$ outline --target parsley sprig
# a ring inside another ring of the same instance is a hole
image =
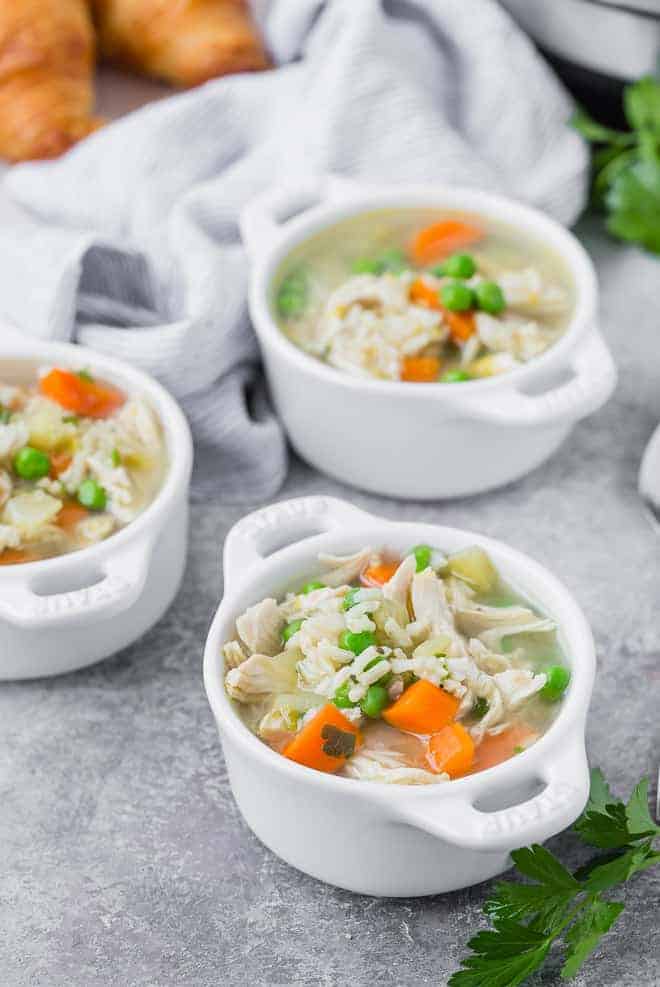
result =
[[[584,138],[597,146],[593,156],[594,176],[593,190],[595,201],[608,211],[607,228],[616,236],[639,244],[651,252],[660,253],[660,80],[647,75],[624,89],[624,110],[631,132],[618,131],[601,125],[581,109],[574,115],[572,121],[574,127]]]
[[[624,907],[623,902],[608,900],[604,895],[636,874],[660,862],[660,853],[654,849],[654,840],[660,836],[660,828],[651,817],[648,806],[648,780],[642,780],[634,790],[628,802],[624,803],[613,796],[601,772],[597,769],[592,772],[590,798],[584,813],[573,827],[584,843],[601,851],[573,873],[569,872],[551,852],[538,844],[512,852],[511,856],[519,872],[534,883],[497,882],[492,897],[484,904],[484,912],[491,920],[492,928],[478,933],[467,943],[472,953],[463,960],[462,969],[451,976],[449,987],[516,987],[542,966],[554,944],[563,943],[564,955],[561,977],[567,980],[575,976],[585,961],[616,922]]]

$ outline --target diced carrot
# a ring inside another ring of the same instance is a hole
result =
[[[50,454],[51,474],[56,477],[65,471],[71,463],[72,459],[71,455],[64,453],[59,453],[55,452]]]
[[[474,759],[475,749],[474,741],[466,729],[459,723],[455,722],[447,725],[430,737],[427,749],[427,758],[433,770],[439,773],[446,773],[452,778],[465,773],[471,768]]]
[[[393,561],[391,562],[381,562],[368,568],[361,574],[360,579],[363,585],[369,587],[379,587],[387,583],[397,570],[401,561]]]
[[[454,342],[458,344],[464,342],[472,336],[476,331],[476,324],[474,315],[471,311],[463,312],[452,312],[445,309],[444,316],[449,327],[451,337]]]
[[[40,380],[39,388],[41,393],[70,411],[88,417],[103,418],[108,416],[125,402],[125,396],[121,391],[106,383],[90,379],[63,369],[55,368]]]
[[[430,286],[421,278],[418,278],[411,283],[409,291],[409,300],[415,304],[442,311],[443,308],[440,302],[438,292]]]
[[[396,701],[382,713],[383,719],[393,727],[413,733],[422,734],[431,734],[440,730],[454,719],[459,706],[459,700],[442,689],[425,680],[421,679],[408,687]]]
[[[511,726],[497,735],[486,735],[477,746],[473,767],[474,771],[484,770],[507,760],[519,752],[519,748],[523,748],[536,739],[537,733],[525,723],[519,723]]]
[[[89,513],[87,509],[75,501],[71,500],[64,504],[56,518],[56,522],[58,526],[64,529],[71,529],[80,521],[89,516]]]
[[[438,380],[439,373],[441,364],[439,358],[430,356],[426,357],[421,356],[415,357],[410,356],[403,359],[401,367],[401,380],[408,382],[434,382]]]
[[[483,230],[475,225],[464,221],[453,219],[446,219],[433,224],[419,231],[414,238],[411,245],[411,254],[413,261],[421,265],[428,264],[447,256],[456,250],[477,242],[483,238],[484,234]]]
[[[359,740],[359,729],[345,717],[334,704],[328,703],[312,718],[283,750],[284,756],[298,763],[320,771],[334,773],[344,766],[348,757],[354,752]]]
[[[29,562],[37,560],[39,556],[33,552],[17,549],[9,549],[9,548],[0,553],[0,565],[9,565]]]
[[[419,278],[412,282],[409,291],[409,299],[416,304],[441,312],[449,328],[452,340],[458,344],[463,343],[476,332],[476,324],[473,312],[457,312],[446,309],[442,304],[439,298],[438,292],[430,287],[423,279]]]

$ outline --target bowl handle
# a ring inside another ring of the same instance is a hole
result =
[[[250,571],[253,566],[280,548],[326,532],[340,528],[345,531],[361,527],[374,520],[371,515],[341,499],[322,496],[313,496],[287,500],[249,514],[232,527],[225,540],[223,562],[225,589]]]
[[[554,424],[575,422],[597,411],[610,397],[616,384],[617,372],[612,356],[599,331],[595,327],[574,356],[570,366],[574,376],[567,382],[540,395],[528,395],[513,387],[496,392],[490,391],[482,396],[465,396],[456,406],[458,415],[496,424],[516,426]]]
[[[10,574],[5,570],[0,600],[0,619],[17,626],[32,629],[83,626],[120,614],[136,602],[145,584],[153,541],[149,539],[119,549],[115,548],[100,565],[103,575],[96,583],[79,589],[58,593],[38,592],[39,582],[45,575],[37,572],[27,572],[19,565]],[[71,562],[52,579],[71,577],[75,579],[78,561],[72,552]]]
[[[249,256],[253,258],[268,250],[280,234],[283,223],[292,216],[322,203],[336,203],[351,198],[358,186],[353,180],[337,175],[327,174],[308,178],[296,182],[295,187],[290,185],[272,188],[257,196],[242,210],[239,221],[241,236]]]
[[[538,775],[545,784],[543,791],[524,802],[499,811],[487,812],[477,810],[467,797],[442,798],[411,802],[401,812],[399,819],[458,847],[485,852],[508,851],[537,842],[541,843],[569,826],[579,815],[587,802],[589,791],[589,775],[583,736],[575,733],[573,737],[551,752],[552,759],[538,770]]]

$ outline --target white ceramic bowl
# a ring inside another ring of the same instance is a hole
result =
[[[169,466],[162,487],[153,502],[131,523],[107,539],[85,549],[41,561],[0,567],[0,680],[17,679],[53,675],[86,666],[112,654],[136,640],[158,620],[170,604],[180,584],[186,559],[188,496],[192,459],[192,444],[188,425],[177,403],[153,378],[117,360],[79,346],[26,339],[3,328],[0,340],[0,372],[23,365],[28,373],[42,366],[55,364],[70,368],[89,368],[132,395],[140,395],[148,401],[163,425]]]
[[[472,885],[506,870],[511,849],[547,839],[567,826],[580,814],[588,796],[589,781],[584,742],[585,721],[593,683],[595,664],[593,638],[582,612],[563,585],[538,563],[496,541],[459,529],[382,520],[334,498],[312,497],[283,502],[247,516],[229,532],[224,549],[225,595],[210,628],[204,656],[204,684],[219,730],[232,789],[247,824],[267,846],[289,863],[312,876],[353,891],[382,896],[406,896],[432,894]],[[352,552],[367,544],[402,551],[422,541],[452,552],[473,543],[484,546],[507,581],[558,622],[560,639],[573,672],[570,685],[554,724],[529,750],[492,769],[441,785],[412,787],[358,781],[313,771],[275,753],[245,727],[224,689],[223,644],[235,635],[234,621],[246,607],[267,596],[276,596],[318,573],[317,552]]]
[[[337,177],[325,177],[293,191],[279,188],[253,201],[242,214],[241,229],[252,263],[249,304],[275,405],[295,449],[318,469],[358,487],[389,496],[420,499],[444,498],[484,491],[518,478],[545,460],[565,439],[576,422],[599,408],[609,397],[617,380],[613,361],[596,325],[597,282],[591,261],[574,236],[548,217],[515,201],[472,189],[436,186],[362,187]],[[273,278],[282,260],[304,239],[348,216],[373,209],[422,206],[463,210],[505,223],[543,242],[561,256],[575,279],[574,315],[561,340],[534,361],[501,376],[458,384],[414,384],[357,378],[329,366],[303,352],[286,338],[275,322],[272,308]]]

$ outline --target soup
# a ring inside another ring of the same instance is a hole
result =
[[[279,601],[267,597],[238,617],[235,638],[224,646],[226,689],[247,726],[277,753],[308,767],[360,780],[405,784],[435,784],[496,765],[533,745],[552,723],[569,679],[553,621],[539,614],[503,582],[488,555],[475,546],[446,557],[432,546],[418,545],[401,559],[367,547],[348,557],[320,556],[318,578],[289,592]]]
[[[303,242],[287,258],[276,276],[272,303],[281,331],[302,350],[338,369],[354,375],[392,381],[455,383],[504,373],[537,357],[555,343],[569,323],[572,306],[572,279],[562,263],[547,247],[504,225],[475,216],[428,209],[396,209],[361,214],[344,220]]]
[[[129,396],[85,370],[77,372],[54,367],[31,380],[0,378],[0,565],[28,562],[68,553],[103,540],[132,521],[153,500],[161,484],[167,463],[161,426],[147,403],[143,399]]]

